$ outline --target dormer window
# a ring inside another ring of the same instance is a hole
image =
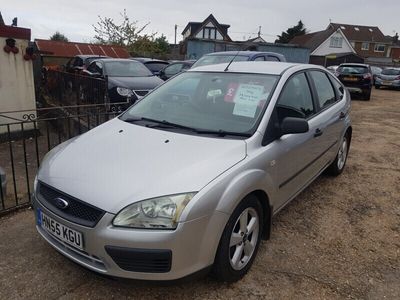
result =
[[[330,39],[330,47],[333,48],[342,48],[343,38],[339,36],[332,36]]]
[[[359,31],[359,28],[358,27],[354,27],[355,30],[358,31]]]
[[[341,29],[344,30],[347,28],[344,26],[340,26]]]
[[[206,39],[216,39],[216,28],[212,27],[205,27],[203,30],[203,38]]]

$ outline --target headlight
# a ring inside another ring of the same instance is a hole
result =
[[[166,229],[176,229],[180,217],[183,210],[196,193],[187,193],[182,194],[166,196],[150,199],[135,203],[126,207],[119,212],[112,222],[114,226],[137,228]]]
[[[133,95],[133,94],[132,90],[126,88],[118,87],[117,88],[117,93],[122,96],[125,97],[129,97]]]
[[[37,174],[34,179],[33,190],[33,194],[36,194],[37,186],[38,183]]]

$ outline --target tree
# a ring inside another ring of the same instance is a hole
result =
[[[67,37],[63,34],[58,31],[56,31],[50,38],[50,40],[55,41],[60,41],[67,42],[69,41]]]
[[[94,37],[96,43],[116,45],[125,46],[129,52],[131,52],[137,55],[150,56],[166,54],[169,50],[169,44],[164,34],[156,38],[157,33],[145,34],[144,31],[150,23],[147,23],[142,26],[138,26],[138,21],[131,21],[125,10],[120,15],[123,20],[119,23],[115,22],[112,18],[104,17],[105,18],[98,16],[99,20],[96,25],[93,25],[96,35]]]
[[[162,34],[160,37],[156,38],[154,42],[155,42],[157,50],[160,54],[168,53],[169,51],[169,43],[166,37]]]
[[[282,34],[280,35],[278,35],[278,39],[274,42],[277,43],[287,44],[296,36],[303,35],[306,33],[306,29],[302,21],[300,20],[297,25],[294,26],[289,28],[288,29],[286,32],[282,32]]]
[[[118,24],[111,18],[107,17],[101,18],[103,17],[98,16],[99,20],[96,25],[93,25],[96,34],[94,37],[97,42],[104,44],[112,44],[116,45],[125,46],[129,48],[137,41],[141,34],[150,23],[145,24],[144,26],[138,27],[137,21],[131,21],[125,10],[120,14],[122,18],[122,22]]]

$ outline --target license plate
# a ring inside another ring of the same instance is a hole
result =
[[[347,77],[342,78],[346,81],[358,81],[358,78],[348,77]]]
[[[56,237],[66,243],[76,248],[83,250],[83,234],[66,226],[53,219],[47,215],[42,212],[40,208],[37,211],[38,216],[37,221],[38,225],[52,235]]]
[[[393,84],[389,81],[383,81],[383,85],[390,85]]]

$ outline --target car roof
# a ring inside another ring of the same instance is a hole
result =
[[[369,66],[368,64],[354,63],[343,63],[339,65],[342,66],[356,66],[365,67],[369,67]]]
[[[288,69],[297,66],[301,66],[318,67],[313,65],[301,64],[282,62],[255,61],[246,61],[244,62],[233,62],[231,63],[227,72],[236,73],[254,73],[259,74],[280,75]],[[224,63],[222,64],[218,64],[196,67],[192,69],[188,70],[188,72],[224,72],[228,64]]]
[[[115,62],[122,61],[122,62],[126,61],[124,62],[129,61],[133,61],[129,59],[119,58],[110,58],[102,57],[104,58],[100,58],[93,61],[93,62],[96,61],[101,60],[99,61]],[[139,63],[141,62],[137,61],[135,61]]]
[[[167,61],[150,58],[138,57],[134,57],[129,59],[139,61],[143,63],[153,62],[164,63],[168,63]]]
[[[283,55],[278,53],[272,52],[268,52],[250,51],[223,51],[221,52],[215,52],[203,55],[206,56],[212,56],[229,55],[233,55],[244,56],[253,57],[253,56],[262,54],[265,55]]]
[[[78,57],[83,59],[92,58],[108,58],[108,56],[96,55],[77,55],[74,57]]]

